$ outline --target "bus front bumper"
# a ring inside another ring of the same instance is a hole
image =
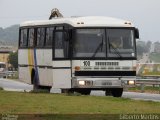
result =
[[[130,87],[134,87],[135,85],[135,77],[125,78],[127,77],[113,78],[88,78],[84,77],[83,79],[83,77],[77,78],[79,77],[76,77],[72,78],[72,88],[99,88],[97,89],[104,88],[117,88]]]

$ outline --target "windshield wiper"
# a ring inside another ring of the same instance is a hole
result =
[[[102,41],[101,42],[98,46],[92,57],[96,57],[95,56],[101,47],[101,51],[102,51],[104,42],[103,40],[103,36],[100,37],[102,37]]]
[[[109,44],[109,48],[111,45],[112,48],[119,57],[119,58],[123,58],[122,57],[120,53],[117,48],[114,47],[109,41],[108,39]]]
[[[102,41],[98,46],[92,57],[96,57],[95,56],[100,48],[101,48],[101,52],[102,51],[103,41],[102,39]]]

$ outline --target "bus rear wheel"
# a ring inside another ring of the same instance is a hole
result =
[[[121,97],[123,93],[123,88],[114,88],[116,89],[112,89],[111,92],[113,97]]]
[[[33,90],[38,90],[39,89],[38,80],[34,72],[34,75],[32,77],[33,82],[32,80],[33,86]]]
[[[50,93],[51,87],[49,86],[38,86],[38,89],[43,92]]]

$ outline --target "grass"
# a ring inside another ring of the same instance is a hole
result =
[[[102,96],[85,96],[60,94],[34,93],[9,92],[1,90],[0,91],[0,119],[2,114],[2,116],[11,115],[16,115],[17,118],[18,116],[18,120],[29,120],[27,119],[34,120],[105,120],[110,119],[115,120],[119,119],[121,114],[159,114],[160,112],[160,102],[145,101],[126,99],[128,98],[117,98]]]
[[[142,101],[137,101],[124,98],[117,98],[101,96],[69,96],[62,94],[32,93],[26,93],[8,92],[0,90],[0,113],[3,114],[55,114],[124,114],[122,113],[131,114],[137,114],[144,113],[142,114],[153,113],[160,113],[160,102]]]
[[[3,90],[2,86],[1,88],[0,86],[0,90]]]
[[[160,92],[160,87],[158,86],[145,86],[144,88],[144,92],[151,93],[159,94]],[[135,86],[137,87],[130,88],[127,90],[137,92],[141,92],[141,86]]]

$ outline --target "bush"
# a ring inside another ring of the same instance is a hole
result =
[[[1,86],[0,89],[0,90],[4,90]]]
[[[49,93],[49,91],[44,89],[39,89],[35,90],[31,90],[30,93]]]

